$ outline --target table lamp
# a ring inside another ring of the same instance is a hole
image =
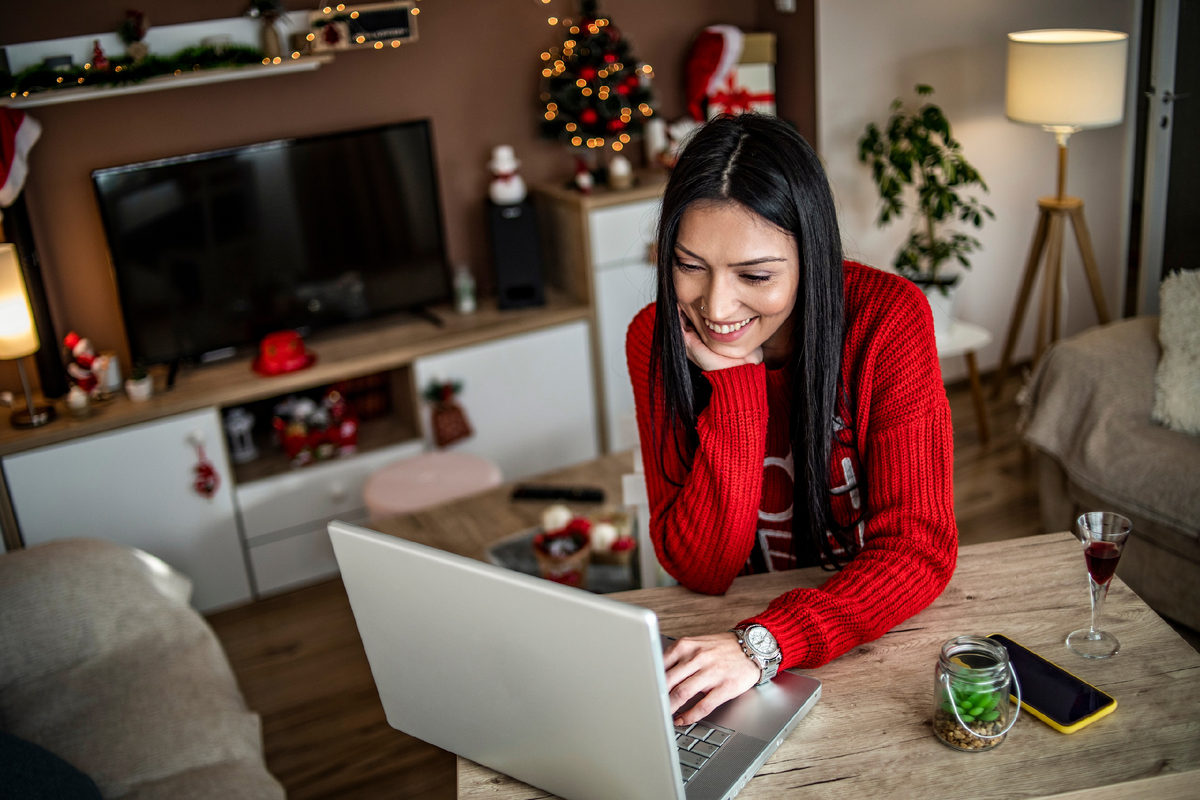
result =
[[[1043,256],[1046,263],[1034,361],[1039,360],[1046,346],[1059,338],[1061,263],[1066,219],[1072,223],[1100,324],[1108,323],[1109,316],[1080,198],[1065,195],[1069,136],[1082,130],[1120,124],[1124,115],[1128,34],[1113,31],[1060,29],[1026,31],[1008,34],[1008,57],[1006,91],[1006,116],[1014,122],[1038,126],[1055,135],[1059,150],[1056,196],[1038,198],[1039,218],[994,386],[994,396],[1000,395]]]
[[[35,406],[22,359],[37,352],[40,346],[21,270],[13,244],[0,244],[0,359],[16,359],[26,399],[26,411],[13,410],[10,417],[12,425],[17,428],[35,428],[50,422],[55,416],[53,408],[48,406]]]

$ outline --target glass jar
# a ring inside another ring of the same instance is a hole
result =
[[[934,704],[934,733],[943,743],[957,750],[975,752],[992,749],[1002,742],[1020,714],[1020,688],[1010,664],[1007,651],[1001,644],[982,636],[960,636],[943,643],[935,671]],[[1015,706],[1009,702],[1011,690],[1015,684],[1017,702]]]

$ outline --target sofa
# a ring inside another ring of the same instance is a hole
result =
[[[227,658],[209,625],[188,604],[191,582],[152,555],[106,542],[80,539],[55,542],[0,555],[0,730],[52,753],[91,779],[103,797],[136,800],[283,800],[285,793],[264,764],[260,718],[246,708]]]
[[[1094,328],[1058,343],[1045,353],[1032,378],[1026,398],[1024,439],[1036,452],[1041,514],[1046,531],[1074,530],[1074,521],[1082,511],[1107,510],[1119,512],[1131,520],[1134,528],[1116,573],[1158,613],[1200,631],[1200,436],[1167,429],[1153,422],[1150,415],[1155,403],[1155,378],[1161,352],[1158,317],[1137,317]]]

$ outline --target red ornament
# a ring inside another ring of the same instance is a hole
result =
[[[316,361],[315,353],[307,352],[302,338],[294,331],[282,331],[266,335],[261,341],[259,357],[252,364],[253,369],[261,375],[272,376],[307,368]]]
[[[629,86],[623,83],[618,85],[616,89],[617,93],[621,95],[628,95],[631,90]]]
[[[604,56],[605,62],[610,63],[614,63],[618,60],[615,54],[609,53]]]
[[[580,121],[586,125],[591,125],[595,124],[598,118],[598,115],[595,109],[587,108],[580,112]]]
[[[220,478],[211,462],[207,458],[202,445],[197,444],[196,448],[198,460],[195,470],[196,474],[193,485],[194,490],[203,497],[210,499],[215,495],[220,485]]]
[[[634,74],[632,74],[624,79],[624,85],[631,89],[639,86],[639,78]]]
[[[616,132],[625,129],[626,125],[621,119],[610,119],[607,124],[608,131]]]
[[[580,77],[588,81],[593,80],[597,75],[597,70],[591,66],[585,66],[580,68],[579,73]]]

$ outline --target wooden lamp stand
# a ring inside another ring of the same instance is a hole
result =
[[[1056,129],[1055,133],[1059,150],[1057,195],[1052,197],[1042,197],[1038,199],[1039,213],[1038,222],[993,388],[993,398],[999,397],[1010,366],[1017,339],[1020,333],[1034,285],[1044,256],[1043,286],[1038,319],[1034,364],[1039,361],[1046,347],[1059,338],[1061,324],[1061,264],[1066,223],[1069,219],[1075,233],[1096,311],[1101,324],[1107,324],[1110,319],[1100,280],[1098,267],[1084,215],[1082,199],[1065,195],[1069,135],[1076,129]]]

